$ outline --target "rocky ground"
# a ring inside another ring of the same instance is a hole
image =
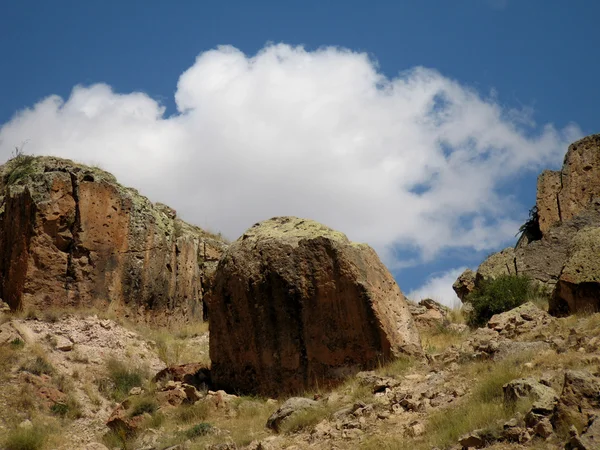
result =
[[[402,358],[369,372],[361,372],[334,390],[315,390],[298,397],[273,399],[241,396],[211,389],[208,367],[208,333],[206,329],[155,330],[92,315],[57,313],[39,317],[19,318],[5,313],[0,326],[0,357],[2,385],[0,392],[0,440],[6,448],[87,449],[121,448],[132,449],[363,449],[558,448],[599,449],[600,419],[595,420],[600,411],[600,314],[555,319],[531,303],[492,318],[486,328],[469,331],[453,313],[427,301],[410,307],[420,329],[426,359]],[[39,446],[17,447],[14,441],[39,438]]]

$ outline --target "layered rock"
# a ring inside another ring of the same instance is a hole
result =
[[[134,190],[120,186],[112,175],[99,169],[56,158],[19,156],[0,167],[0,294],[13,310],[32,308],[42,310],[49,307],[82,307],[111,308],[137,318],[163,320],[172,317],[201,316],[203,295],[208,281],[225,246],[222,240],[178,219],[174,210],[160,204],[154,204]]]
[[[455,282],[454,289],[463,302],[483,279],[495,278],[501,275],[526,275],[544,285],[551,291],[550,312],[556,315],[563,315],[579,311],[593,312],[600,311],[600,222],[600,135],[592,135],[572,144],[567,152],[562,170],[557,172],[545,171],[538,177],[537,198],[537,210],[539,226],[542,233],[541,239],[508,248],[487,258],[479,267],[472,283],[472,272],[465,273]]]
[[[291,217],[279,217],[256,224],[228,248],[218,266],[212,291],[208,298],[211,339],[210,346],[212,382],[228,390],[276,395],[336,383],[347,374],[372,367],[388,359],[405,354],[422,354],[419,337],[405,298],[389,272],[369,246],[350,242],[346,236],[315,222]]]

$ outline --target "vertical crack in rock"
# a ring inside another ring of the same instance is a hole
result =
[[[563,187],[563,174],[561,169],[559,178],[560,180],[560,186],[558,191],[556,195],[557,211],[559,219],[559,223],[562,223],[562,216],[560,199],[560,195],[562,191]]]
[[[81,229],[81,221],[79,195],[79,186],[76,174],[69,172],[72,188],[72,196],[75,203],[75,215],[74,219],[70,225],[69,228],[73,237],[68,247],[67,251],[68,255],[67,260],[67,264],[65,276],[65,289],[67,292],[67,297],[70,290],[75,284],[77,280],[77,276],[73,259],[74,259],[74,254],[79,243],[79,233]]]

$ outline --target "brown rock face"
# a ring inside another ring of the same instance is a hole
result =
[[[391,275],[370,247],[352,243],[342,234],[312,221],[289,217],[282,217],[265,221],[251,228],[229,247],[219,264],[209,300],[211,374],[214,385],[235,391],[276,395],[336,383],[346,374],[376,366],[379,362],[404,354],[422,354],[419,337],[405,299]]]
[[[561,179],[561,172],[546,170],[539,175],[537,182],[537,195],[536,204],[538,209],[540,232],[545,233],[549,230],[551,226],[560,221],[560,213],[558,203],[558,195],[561,189],[562,184]]]
[[[455,282],[454,288],[462,299],[484,279],[496,277],[500,274],[526,275],[546,286],[552,293],[548,310],[555,315],[565,315],[576,312],[600,312],[600,203],[600,135],[592,135],[570,145],[560,172],[545,171],[538,177],[537,196],[537,209],[539,226],[542,233],[541,238],[533,241],[521,240],[517,248],[508,248],[487,258],[478,268],[472,288],[468,283],[473,276],[466,272]]]
[[[176,218],[175,211],[163,205],[153,204],[133,190],[120,186],[113,176],[101,170],[79,165],[67,160],[47,157],[22,157],[13,159],[0,168],[0,295],[12,309],[83,306],[121,310],[135,318],[162,320],[190,315],[201,316],[203,291],[219,256],[225,246],[222,241]]]
[[[600,195],[600,134],[586,137],[570,145],[560,172],[545,171],[540,176],[538,180],[537,205],[540,218],[540,228],[543,234],[558,222],[570,220],[588,207],[593,200]]]
[[[464,301],[466,298],[475,288],[476,273],[470,269],[466,269],[457,279],[453,284],[453,289],[461,301],[465,302]]]

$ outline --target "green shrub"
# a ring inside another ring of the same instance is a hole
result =
[[[204,436],[212,432],[213,428],[211,424],[204,422],[192,427],[184,432],[185,437],[189,439],[193,439],[202,436]]]
[[[534,294],[534,289],[529,278],[524,276],[502,275],[495,279],[483,280],[477,288],[467,297],[466,301],[472,305],[472,309],[467,318],[467,324],[472,327],[479,327],[484,326],[493,315],[507,311],[519,306],[527,301]]]
[[[22,339],[18,338],[14,338],[10,343],[11,347],[14,349],[20,349],[24,347],[25,346],[25,342]]]
[[[9,432],[3,444],[2,448],[6,450],[37,450],[42,449],[48,437],[48,434],[46,430],[38,426],[34,426],[30,428],[16,428]]]

